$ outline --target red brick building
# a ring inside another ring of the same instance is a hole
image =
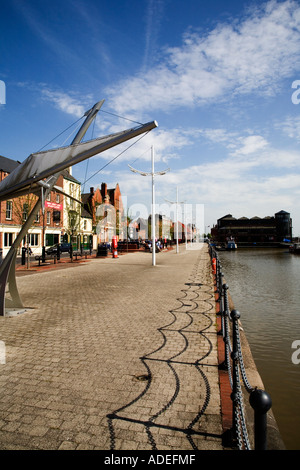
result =
[[[92,217],[93,225],[93,230],[87,231],[82,223],[80,229],[80,236],[90,239],[98,227],[98,241],[110,241],[113,234],[120,235],[120,226],[124,211],[120,189],[118,183],[115,188],[109,189],[106,183],[102,183],[101,188],[91,188],[90,193],[80,195],[84,205],[84,209],[80,211],[81,222]],[[65,230],[64,210],[66,209],[66,198],[56,191],[52,191],[45,203],[44,213],[40,210],[22,245],[29,244],[34,254],[41,254],[43,246],[50,246],[62,241]],[[16,238],[24,222],[32,210],[37,200],[37,196],[29,193],[26,195],[0,202],[0,255],[5,256]],[[16,168],[20,165],[19,161],[0,156],[0,182]],[[58,187],[64,188],[65,181],[80,185],[78,181],[74,179],[68,170],[64,170],[56,183]],[[100,206],[100,216],[96,213]],[[103,212],[101,217],[101,209]]]
[[[111,241],[111,236],[116,234],[116,235],[120,236],[122,220],[123,220],[124,212],[121,193],[118,182],[115,188],[109,189],[106,183],[102,183],[100,188],[94,189],[92,186],[89,193],[82,194],[82,201],[85,209],[92,217],[94,230],[97,232],[98,238],[98,242]]]
[[[23,239],[23,244],[29,244],[33,252],[40,253],[43,245],[48,246],[59,242],[63,223],[62,211],[63,209],[63,196],[53,191],[45,202],[45,208],[44,215],[40,209],[32,226],[28,231],[27,240]],[[24,222],[36,203],[37,197],[29,193],[30,194],[0,202],[0,248],[4,257],[6,255],[18,234]],[[21,162],[0,156],[0,182],[18,166]],[[62,186],[63,176],[60,177],[56,185]]]

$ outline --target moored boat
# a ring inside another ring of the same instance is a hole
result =
[[[292,253],[296,254],[300,254],[300,243],[293,243],[295,244],[291,245],[290,244],[289,251]]]
[[[228,240],[226,248],[228,250],[233,250],[237,249],[237,245],[235,241],[232,239],[230,240]]]

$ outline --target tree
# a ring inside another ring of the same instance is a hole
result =
[[[81,211],[80,204],[76,204],[76,205],[66,202],[66,206],[67,222],[65,228],[65,232],[69,235],[71,244],[76,243],[76,249],[77,247],[77,238],[79,234],[80,236],[80,231]]]

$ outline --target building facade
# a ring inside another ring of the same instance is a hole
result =
[[[64,197],[63,213],[63,217],[62,240],[65,242],[72,243],[73,250],[78,250],[82,249],[87,250],[91,248],[93,243],[93,234],[92,217],[82,206],[81,184],[77,179],[72,176],[71,168],[62,172],[63,180],[63,189],[64,193],[68,194],[73,198]]]
[[[31,250],[36,254],[40,254],[43,246],[49,246],[59,242],[63,225],[62,211],[63,205],[63,196],[53,190],[45,202],[44,210],[40,210],[22,243],[20,249],[24,246],[30,246]],[[0,247],[2,256],[6,255],[17,236],[23,224],[32,210],[38,198],[28,192],[28,195],[20,196],[16,198],[0,202]],[[1,181],[21,163],[1,156],[0,159],[0,177]],[[63,177],[61,176],[57,182],[58,186],[62,186]]]
[[[63,241],[73,242],[73,248],[78,249],[82,246],[86,249],[90,248],[93,236],[92,216],[81,207],[81,185],[72,175],[70,170],[64,170],[57,180],[56,186],[61,188],[64,192],[76,198],[78,202],[66,197],[58,191],[52,191],[45,202],[44,208],[40,210],[27,234],[19,248],[20,252],[22,247],[30,247],[34,255],[38,255],[42,253],[43,246],[48,247]],[[37,196],[30,194],[5,201],[0,202],[0,253],[2,257],[5,257],[18,234],[23,224],[32,210],[37,200]],[[1,181],[18,166],[20,162],[4,157],[0,156],[0,179]]]
[[[100,188],[96,188],[96,190],[92,187],[90,188],[90,192],[82,194],[83,209],[90,215],[92,222],[93,230],[96,235],[94,237],[94,248],[100,243],[107,242],[111,242],[113,236],[117,235],[120,241],[124,239],[126,221],[124,217],[124,211],[121,193],[118,183],[115,188],[109,189],[106,183],[102,183]]]
[[[251,218],[243,217],[237,219],[230,214],[228,214],[218,220],[217,225],[212,228],[211,233],[213,239],[220,243],[225,243],[232,238],[239,244],[245,245],[250,244],[271,245],[293,240],[292,239],[292,220],[288,212],[281,210],[273,216],[267,216],[263,218],[257,217],[256,216]]]

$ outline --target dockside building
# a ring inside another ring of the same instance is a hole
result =
[[[281,210],[273,216],[267,216],[262,218],[255,216],[251,218],[244,217],[238,218],[233,217],[230,213],[217,220],[217,225],[214,226],[211,231],[212,238],[219,243],[225,243],[232,238],[240,245],[250,245],[254,244],[266,246],[267,245],[273,245],[285,242],[290,242],[292,239],[292,220],[289,213],[283,210]]]

